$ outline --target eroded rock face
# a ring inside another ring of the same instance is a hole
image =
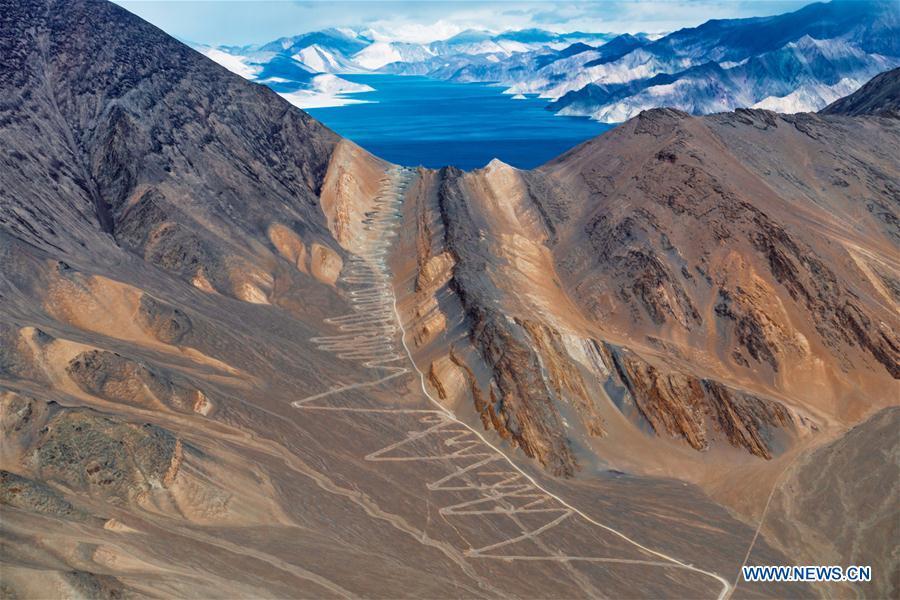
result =
[[[44,483],[0,469],[0,504],[42,514],[80,521],[88,517],[85,513],[76,508],[57,491]]]
[[[618,298],[627,306],[631,307],[630,315],[636,320],[647,320],[658,326],[674,320],[687,330],[701,323],[702,319],[683,286],[681,276],[677,276],[657,253],[656,246],[669,244],[666,234],[650,212],[637,210],[635,216],[630,216],[617,223],[612,222],[608,215],[602,214],[586,225],[585,230],[589,240],[604,271],[625,282],[617,291]],[[601,315],[602,308],[598,305],[597,316]]]
[[[543,323],[529,320],[519,320],[515,322],[528,332],[539,360],[542,372],[553,392],[560,398],[568,398],[575,406],[591,436],[601,436],[605,433],[603,419],[596,409],[595,402],[588,390],[577,362],[570,355],[558,331]]]
[[[682,438],[695,450],[707,450],[715,437],[722,436],[734,447],[742,448],[765,459],[770,459],[779,449],[773,439],[776,431],[785,430],[789,433],[795,430],[794,418],[783,404],[732,389],[717,381],[701,378],[673,370],[661,370],[628,350],[607,345],[604,350],[614,366],[619,380],[629,391],[642,415],[658,434]]]
[[[554,474],[572,476],[578,470],[578,462],[567,435],[559,403],[575,402],[593,435],[602,435],[602,421],[592,410],[579,372],[569,364],[556,331],[536,321],[514,319],[494,307],[495,280],[478,245],[478,230],[475,216],[466,205],[466,194],[461,172],[449,168],[443,172],[438,193],[438,200],[444,235],[443,244],[453,261],[446,260],[444,267],[453,267],[447,284],[460,298],[469,326],[469,339],[493,375],[484,394],[469,371],[473,384],[472,392],[477,411],[485,427],[490,427],[522,449],[527,456],[535,458]],[[433,259],[421,262],[420,281],[431,281],[429,265],[433,264]]]
[[[191,318],[180,309],[158,300],[147,294],[142,294],[137,317],[139,322],[158,340],[166,344],[179,345],[192,330]]]
[[[87,393],[112,401],[150,408],[168,406],[186,412],[196,410],[208,401],[200,390],[174,380],[170,377],[145,365],[112,352],[97,350],[80,353],[69,362],[66,370],[74,382]]]
[[[75,409],[60,411],[49,419],[35,445],[32,456],[37,472],[44,478],[115,501],[122,502],[136,499],[154,487],[166,487],[174,481],[182,460],[182,444],[172,433],[156,425],[125,423],[90,410]]]
[[[480,349],[485,360],[493,369],[495,387],[491,388],[491,415],[502,419],[501,436],[505,433],[530,457],[536,458],[555,474],[572,476],[577,468],[577,462],[566,438],[561,418],[554,404],[558,397],[557,392],[550,387],[542,369],[538,354],[532,350],[530,340],[522,335],[522,328],[508,326],[503,315],[474,308],[468,313],[473,322],[472,341]]]
[[[779,367],[780,341],[780,327],[775,323],[748,298],[746,292],[739,287],[734,291],[719,289],[719,301],[715,307],[715,314],[719,317],[733,322],[732,329],[738,345],[732,352],[732,356],[736,362],[745,366],[750,366],[746,354],[758,363],[767,363],[776,373]]]
[[[650,111],[532,172],[519,172],[496,161],[471,174],[448,168],[435,175],[416,212],[415,345],[433,358],[442,330],[461,319],[478,359],[457,351],[455,361],[472,383],[466,394],[483,424],[514,443],[557,474],[572,474],[579,469],[573,448],[593,444],[574,433],[572,414],[591,438],[603,439],[613,402],[601,389],[612,376],[633,395],[638,414],[624,414],[637,428],[646,422],[657,435],[679,438],[694,450],[716,452],[717,440],[761,459],[773,459],[818,427],[812,413],[850,421],[891,400],[885,390],[896,389],[900,363],[896,295],[897,206],[886,199],[900,188],[900,165],[882,149],[900,142],[900,122],[879,117],[849,125],[844,119],[743,110],[699,119],[671,109]],[[594,360],[584,351],[586,339],[616,350]],[[435,370],[432,385],[453,403],[453,393]],[[445,299],[449,293],[461,303],[460,316]],[[817,156],[812,167],[798,156]]]
[[[896,379],[900,379],[900,338],[895,330],[875,322],[860,305],[855,293],[847,289],[834,270],[830,268],[808,247],[803,248],[781,227],[773,223],[763,215],[757,213],[752,220],[760,229],[752,234],[751,240],[755,248],[765,256],[775,280],[783,286],[794,301],[802,303],[812,317],[817,331],[826,345],[839,357],[843,356],[842,345],[856,346],[873,357]]]

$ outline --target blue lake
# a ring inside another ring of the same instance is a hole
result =
[[[460,84],[413,76],[379,75],[341,75],[346,79],[373,87],[376,91],[350,95],[354,99],[372,101],[368,103],[326,108],[308,109],[309,113],[342,136],[350,139],[380,157],[397,164],[435,168],[451,165],[468,170],[481,167],[495,157],[518,168],[533,168],[548,161],[576,145],[608,130],[612,126],[581,118],[557,116],[546,109],[547,101],[534,98],[515,100],[502,93],[503,88],[481,84]]]

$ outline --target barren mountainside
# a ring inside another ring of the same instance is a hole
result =
[[[763,111],[743,111],[697,119],[671,110],[651,111],[529,174],[495,163],[471,175],[448,169],[435,177],[433,209],[441,218],[425,263],[443,257],[445,286],[459,301],[445,303],[444,313],[462,312],[469,325],[468,340],[493,377],[485,389],[493,402],[472,401],[493,427],[556,472],[572,475],[578,469],[574,445],[603,447],[612,408],[635,425],[703,452],[721,442],[767,460],[830,428],[853,423],[877,407],[893,403],[899,374],[900,340],[897,336],[897,161],[888,149],[896,146],[900,132],[896,119],[841,119],[813,115],[781,116]],[[799,164],[799,157],[815,157],[814,165]],[[565,419],[570,406],[578,418]]]
[[[896,116],[900,109],[900,85],[898,81],[900,77],[900,69],[894,69],[880,74],[875,77],[854,93],[838,100],[823,109],[821,114],[841,114],[851,116],[869,115]]]
[[[388,164],[338,136],[264,87],[245,81],[112,3],[97,0],[0,2],[0,484],[2,597],[252,596],[257,597],[728,597],[827,596],[827,586],[734,583],[741,564],[874,564],[874,582],[846,588],[846,596],[888,596],[896,591],[897,558],[890,553],[897,460],[896,417],[900,355],[900,228],[900,119],[884,109],[897,93],[896,77],[885,75],[824,114],[781,115],[752,109],[697,118],[667,108],[644,113],[534,171],[520,171],[496,161],[477,171],[415,169]],[[837,510],[865,516],[875,551],[859,550],[860,535],[823,517]],[[857,459],[877,478],[853,471]],[[853,490],[830,483],[851,478]]]

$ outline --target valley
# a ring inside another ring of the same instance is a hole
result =
[[[700,117],[674,108],[653,108],[528,170],[495,159],[474,168],[411,166],[376,155],[295,107],[278,90],[246,80],[120,7],[103,0],[0,2],[0,90],[0,312],[0,595],[11,598],[94,597],[603,597],[744,598],[896,596],[900,365],[900,205],[900,107],[897,70],[887,72],[821,111],[790,114],[747,108]],[[742,565],[872,564],[869,583],[748,583],[739,577]]]

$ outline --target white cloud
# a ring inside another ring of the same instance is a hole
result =
[[[114,0],[178,38],[212,45],[262,43],[281,37],[331,27],[348,27],[358,30],[368,29],[383,37],[416,43],[445,39],[469,28],[498,31],[536,27],[559,32],[578,30],[596,32],[659,32],[694,26],[713,18],[732,18],[769,15],[797,10],[805,0],[604,0],[567,2],[543,0],[530,1],[498,0],[471,1],[411,0],[305,0],[292,2],[261,0]]]
[[[466,28],[462,25],[444,20],[440,20],[429,25],[420,23],[406,22],[395,22],[384,20],[380,20],[371,23],[370,27],[365,31],[377,41],[396,41],[412,43],[429,43],[434,41],[447,39],[459,33]]]

